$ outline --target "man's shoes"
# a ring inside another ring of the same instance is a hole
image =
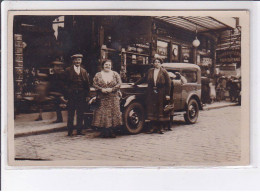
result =
[[[73,136],[73,135],[72,131],[69,131],[67,136],[71,136],[69,137]]]
[[[84,134],[83,135],[82,131],[77,131],[77,135],[83,136]]]
[[[157,133],[160,134],[165,134],[160,130],[158,130]]]

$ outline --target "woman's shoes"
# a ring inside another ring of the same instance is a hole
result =
[[[151,130],[146,132],[146,134],[151,134],[155,132],[156,130],[155,129],[151,129]]]
[[[113,133],[113,129],[109,128],[111,129],[107,129],[108,131],[108,137],[111,138],[116,138],[116,136],[114,132]]]
[[[84,135],[82,131],[77,131],[77,135],[79,136],[83,136]]]
[[[106,138],[107,134],[106,136],[106,132],[105,129],[101,129],[101,131],[99,137],[104,138]]]
[[[165,134],[161,131],[163,130],[155,129],[153,129],[145,133],[149,134],[156,133],[161,134]]]
[[[116,136],[114,132],[110,129],[103,129],[102,131],[101,129],[100,137],[103,138],[116,138]]]
[[[116,138],[116,135],[113,133],[111,133],[109,137],[112,138]]]

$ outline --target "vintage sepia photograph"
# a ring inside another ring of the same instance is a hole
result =
[[[185,166],[245,166],[250,164],[249,153],[249,11],[218,11],[105,11],[11,11],[8,14],[8,161],[10,166],[156,166],[180,167]]]

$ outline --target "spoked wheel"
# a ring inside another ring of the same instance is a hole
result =
[[[199,111],[199,107],[197,101],[195,99],[191,99],[188,104],[187,107],[186,113],[184,114],[184,118],[187,124],[192,124],[196,123],[197,119],[198,119]]]
[[[130,134],[135,134],[140,133],[143,128],[145,120],[144,115],[144,110],[143,106],[139,103],[138,102],[134,102],[127,106],[127,107],[124,112],[123,119],[124,117],[124,122],[126,131]]]

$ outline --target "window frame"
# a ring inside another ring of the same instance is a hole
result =
[[[197,71],[189,70],[182,70],[181,74],[187,79],[187,83],[197,83],[198,82],[198,78]],[[185,73],[185,72],[189,73],[193,73],[197,76],[196,77],[195,81],[190,81],[190,77],[188,77]]]

